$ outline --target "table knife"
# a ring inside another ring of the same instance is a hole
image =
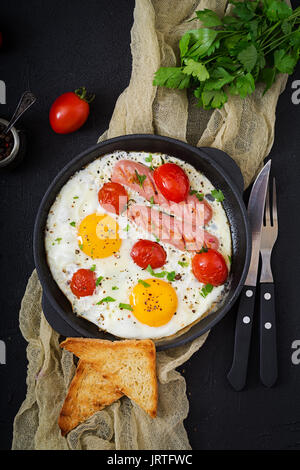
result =
[[[269,160],[257,177],[253,185],[249,200],[248,209],[248,214],[252,236],[252,251],[249,269],[247,277],[241,293],[236,322],[233,362],[230,370],[227,376],[228,380],[234,389],[238,391],[242,390],[246,383],[247,371],[252,329],[258,268],[260,250],[261,234],[267,189],[271,164],[271,160]]]

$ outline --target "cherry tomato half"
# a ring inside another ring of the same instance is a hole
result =
[[[88,269],[80,269],[74,273],[72,279],[70,287],[73,293],[76,297],[83,297],[92,295],[96,287],[96,273]]]
[[[192,269],[193,273],[197,279],[201,282],[205,284],[210,284],[214,286],[218,286],[222,284],[226,281],[228,274],[228,269],[226,263],[222,254],[217,251],[212,249],[208,249],[207,251],[204,251],[195,255],[192,260]]]
[[[189,192],[190,186],[188,177],[181,167],[176,164],[172,163],[165,163],[154,170],[153,174],[154,180],[159,190],[167,200],[172,201],[177,203],[183,201],[187,198]]]
[[[119,215],[124,209],[128,201],[128,197],[127,193],[125,189],[121,184],[117,183],[110,182],[104,184],[98,193],[98,199],[101,206],[106,210],[110,212],[115,213]]]
[[[94,99],[94,96],[88,96],[85,88],[84,87],[72,92],[68,92],[63,94],[55,100],[51,107],[49,115],[50,124],[52,128],[56,133],[63,134],[71,133],[79,129],[86,121],[88,117],[90,109],[89,103]]]
[[[139,266],[144,269],[149,265],[154,269],[161,267],[165,264],[167,256],[165,251],[159,243],[148,240],[141,239],[134,244],[131,251],[131,256],[134,262]]]

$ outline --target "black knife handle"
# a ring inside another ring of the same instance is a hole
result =
[[[278,377],[277,354],[276,327],[274,288],[274,283],[261,283],[260,286],[260,377],[263,384],[268,387],[272,387],[275,383]]]
[[[250,346],[252,329],[255,298],[255,294],[256,288],[254,287],[245,285],[242,290],[240,300],[237,316],[235,334],[234,354],[232,366],[227,376],[229,382],[236,391],[239,391],[243,389],[246,383],[247,371]]]

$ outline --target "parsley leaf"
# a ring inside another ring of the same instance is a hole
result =
[[[99,276],[96,281],[96,286],[98,286],[102,280],[103,278],[103,276]]]
[[[116,286],[112,286],[112,290],[117,290],[120,289]]]
[[[250,44],[250,45],[241,51],[237,56],[238,59],[242,64],[248,72],[251,72],[255,65],[257,61],[258,55],[256,47],[252,44]]]
[[[165,277],[166,273],[166,271],[158,272],[159,273],[154,272],[154,271],[151,266],[152,265],[148,265],[146,269],[152,276],[157,278],[161,278]]]
[[[200,193],[196,190],[190,190],[190,195],[195,195],[200,202],[204,199],[204,194],[202,193]]]
[[[76,223],[77,222],[74,221],[70,222],[70,225],[73,227],[77,226],[76,225]]]
[[[255,84],[254,79],[250,72],[245,75],[243,75],[239,77],[230,85],[229,89],[230,93],[234,95],[238,95],[239,94],[241,98],[245,98],[246,96],[252,94],[255,89]]]
[[[139,283],[143,285],[143,286],[147,288],[148,287],[150,287],[150,284],[140,279],[138,282]]]
[[[96,266],[94,263],[90,269],[91,271],[95,271],[96,270]]]
[[[155,74],[153,85],[163,86],[169,88],[173,88],[182,89],[190,87],[190,76],[183,73],[182,68],[176,67],[161,67]]]
[[[175,280],[176,272],[174,271],[170,271],[172,272],[168,272],[167,275],[167,280],[171,282],[173,282]]]
[[[211,195],[214,197],[217,202],[222,202],[224,200],[224,196],[221,190],[217,190],[215,188],[212,192],[211,190]]]
[[[295,66],[297,62],[296,58],[286,53],[284,49],[281,49],[274,52],[274,62],[276,67],[280,72],[285,73],[292,74]]]
[[[189,266],[189,262],[178,261],[178,264],[183,267],[188,267]]]
[[[197,78],[200,82],[203,81],[207,80],[210,76],[204,64],[197,62],[193,59],[189,59],[186,61],[186,65],[183,69],[183,73],[188,75],[192,75],[192,76]]]
[[[213,288],[214,287],[210,284],[206,284],[201,290],[201,292],[200,292],[202,297],[206,298],[209,293],[212,292]]]
[[[207,9],[206,9],[202,11],[196,11],[197,18],[207,27],[211,27],[218,26],[222,25],[222,21],[214,11]]]
[[[220,90],[213,90],[211,91],[203,91],[202,96],[203,107],[206,109],[213,108],[219,108],[221,107],[227,102],[228,98],[227,94],[224,91]]]
[[[119,304],[119,308],[122,309],[126,309],[132,311],[133,311],[133,309],[130,304],[120,303]]]
[[[96,305],[100,305],[104,303],[105,302],[113,302],[117,301],[113,298],[109,296],[108,296],[104,298],[103,299],[96,303]]]
[[[271,21],[276,22],[279,20],[285,19],[289,17],[293,12],[291,8],[284,2],[283,1],[273,0],[265,11],[266,15]]]
[[[143,187],[144,182],[146,178],[146,175],[140,175],[136,169],[135,172],[138,182],[141,187]]]

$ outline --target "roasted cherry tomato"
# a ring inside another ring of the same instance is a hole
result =
[[[76,297],[83,297],[92,295],[96,287],[96,276],[94,272],[88,269],[80,269],[74,273],[70,286],[73,293]]]
[[[51,107],[49,115],[50,124],[52,128],[56,133],[63,134],[71,133],[79,129],[86,121],[88,117],[90,109],[89,103],[94,99],[95,95],[87,95],[87,90],[83,87],[73,92],[68,92],[63,94],[55,100]]]
[[[158,188],[163,195],[167,200],[172,201],[177,203],[186,200],[189,193],[190,185],[188,177],[181,167],[176,164],[172,163],[165,163],[154,170],[153,176],[156,184]]]
[[[134,262],[139,266],[144,269],[149,265],[154,269],[161,267],[165,264],[167,256],[165,251],[159,243],[148,240],[141,239],[134,244],[131,251],[131,256]]]
[[[104,209],[110,212],[115,213],[119,215],[124,209],[128,201],[128,197],[127,193],[125,189],[121,184],[117,183],[110,182],[104,184],[98,193],[98,198],[99,202]]]
[[[222,284],[226,281],[228,274],[228,269],[226,263],[222,254],[215,250],[211,249],[208,249],[204,251],[195,255],[192,260],[192,269],[193,273],[197,279],[201,282],[205,284],[210,284],[214,286],[218,286]]]

